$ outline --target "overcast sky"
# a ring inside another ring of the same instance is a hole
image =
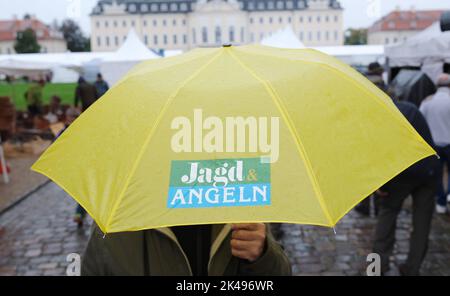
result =
[[[0,19],[8,19],[15,15],[21,17],[27,13],[34,14],[40,19],[47,23],[51,23],[55,19],[60,20],[69,17],[79,21],[83,29],[88,34],[90,30],[89,15],[97,0],[0,0]],[[403,9],[409,9],[414,6],[417,9],[450,9],[450,1],[446,0],[340,0],[345,10],[344,20],[345,22],[345,28],[354,27],[366,27],[373,23],[379,17],[395,9],[397,6]]]

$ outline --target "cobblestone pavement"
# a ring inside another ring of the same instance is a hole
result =
[[[4,227],[4,233],[0,235],[0,275],[65,275],[65,270],[67,265],[66,256],[71,253],[82,253],[88,238],[89,224],[83,230],[79,231],[71,220],[76,204],[56,184],[50,183],[7,212],[0,216],[0,227]],[[363,275],[366,268],[366,258],[371,249],[372,235],[375,219],[371,218],[361,218],[356,212],[350,212],[340,223],[336,228],[336,236],[332,229],[311,226],[283,225],[283,229],[286,234],[282,241],[293,265],[294,275]],[[435,217],[428,254],[422,270],[422,275],[450,275],[450,219],[446,217]],[[397,232],[397,243],[393,261],[394,271],[397,264],[405,260],[408,243],[410,224],[409,211],[407,206],[399,218],[399,228]]]
[[[8,157],[7,162],[11,169],[10,180],[9,184],[4,184],[2,178],[0,178],[0,212],[18,201],[21,197],[45,183],[48,179],[41,175],[30,170],[31,165],[38,159],[39,156],[22,154],[15,157],[9,158]]]

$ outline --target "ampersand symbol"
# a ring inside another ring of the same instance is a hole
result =
[[[248,172],[247,179],[247,181],[258,181],[256,170],[252,169],[251,168]]]

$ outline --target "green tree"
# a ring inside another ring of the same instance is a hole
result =
[[[59,29],[62,33],[67,43],[67,48],[72,52],[83,52],[90,51],[90,42],[89,38],[85,37],[81,29],[77,23],[72,20],[68,19],[63,21]]]
[[[353,28],[349,29],[345,32],[345,45],[363,45],[367,44],[368,34],[368,33],[367,29],[351,29]]]
[[[39,53],[41,49],[41,47],[38,42],[34,30],[30,28],[26,29],[26,30],[18,32],[16,37],[16,41],[14,47],[16,53]]]

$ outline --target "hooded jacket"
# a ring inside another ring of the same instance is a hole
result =
[[[94,226],[92,234],[84,255],[82,259],[81,274],[85,276],[191,276],[192,272],[190,264],[173,231],[169,228],[165,228],[135,232],[109,234],[105,237],[98,227]],[[291,266],[282,248],[274,239],[267,229],[266,248],[261,257],[255,262],[251,263],[233,256],[232,257],[230,244],[231,238],[231,225],[211,225],[211,247],[208,266],[208,276],[236,276],[240,275],[255,276],[286,276],[291,275]]]

